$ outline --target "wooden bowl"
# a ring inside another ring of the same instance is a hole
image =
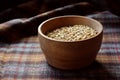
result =
[[[53,66],[57,68],[64,69],[79,69],[87,66],[91,64],[96,58],[96,56],[101,46],[103,33],[103,26],[97,21],[93,19],[81,16],[71,15],[67,15],[65,16],[60,16],[49,19],[40,24],[38,28],[38,35],[40,43],[41,48],[45,56],[48,63]],[[50,38],[45,35],[46,33],[59,27],[74,25],[80,25],[78,24],[83,25],[87,25],[95,29],[98,33],[97,35],[89,39],[78,41],[68,41],[70,42],[64,41],[54,40]]]

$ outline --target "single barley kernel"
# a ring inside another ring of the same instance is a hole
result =
[[[88,39],[95,36],[97,33],[97,31],[90,27],[85,25],[74,25],[72,26],[68,26],[67,28],[67,26],[59,28],[47,33],[46,35],[51,38],[56,40],[67,41],[76,41]]]

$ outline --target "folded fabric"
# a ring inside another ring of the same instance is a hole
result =
[[[104,27],[104,33],[102,45],[100,50],[98,54],[95,62],[89,66],[85,68],[78,70],[73,70],[69,71],[61,70],[55,68],[48,65],[43,53],[42,52],[40,48],[39,42],[37,36],[35,36],[23,39],[18,43],[9,44],[5,43],[0,43],[0,63],[2,64],[2,68],[0,71],[0,80],[42,80],[99,80],[119,80],[120,78],[120,36],[120,21],[119,17],[116,16],[107,11],[103,12],[98,14],[88,15],[88,17],[94,18],[102,23]]]

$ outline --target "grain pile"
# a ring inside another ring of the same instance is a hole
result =
[[[97,33],[97,31],[90,27],[85,25],[75,25],[71,26],[64,26],[56,29],[52,31],[47,33],[46,35],[51,38],[55,40],[66,41],[76,41],[88,39],[95,36]]]

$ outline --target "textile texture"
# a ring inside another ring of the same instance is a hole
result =
[[[120,18],[114,15],[107,11],[103,12],[98,14],[88,15],[88,17],[94,18],[102,23],[104,28],[103,34],[103,38],[102,45],[100,51],[99,51],[95,62],[89,66],[85,68],[78,70],[71,70],[69,71],[57,69],[49,65],[46,60],[44,55],[41,50],[37,36],[26,38],[17,43],[10,44],[0,43],[0,80],[120,80]]]

